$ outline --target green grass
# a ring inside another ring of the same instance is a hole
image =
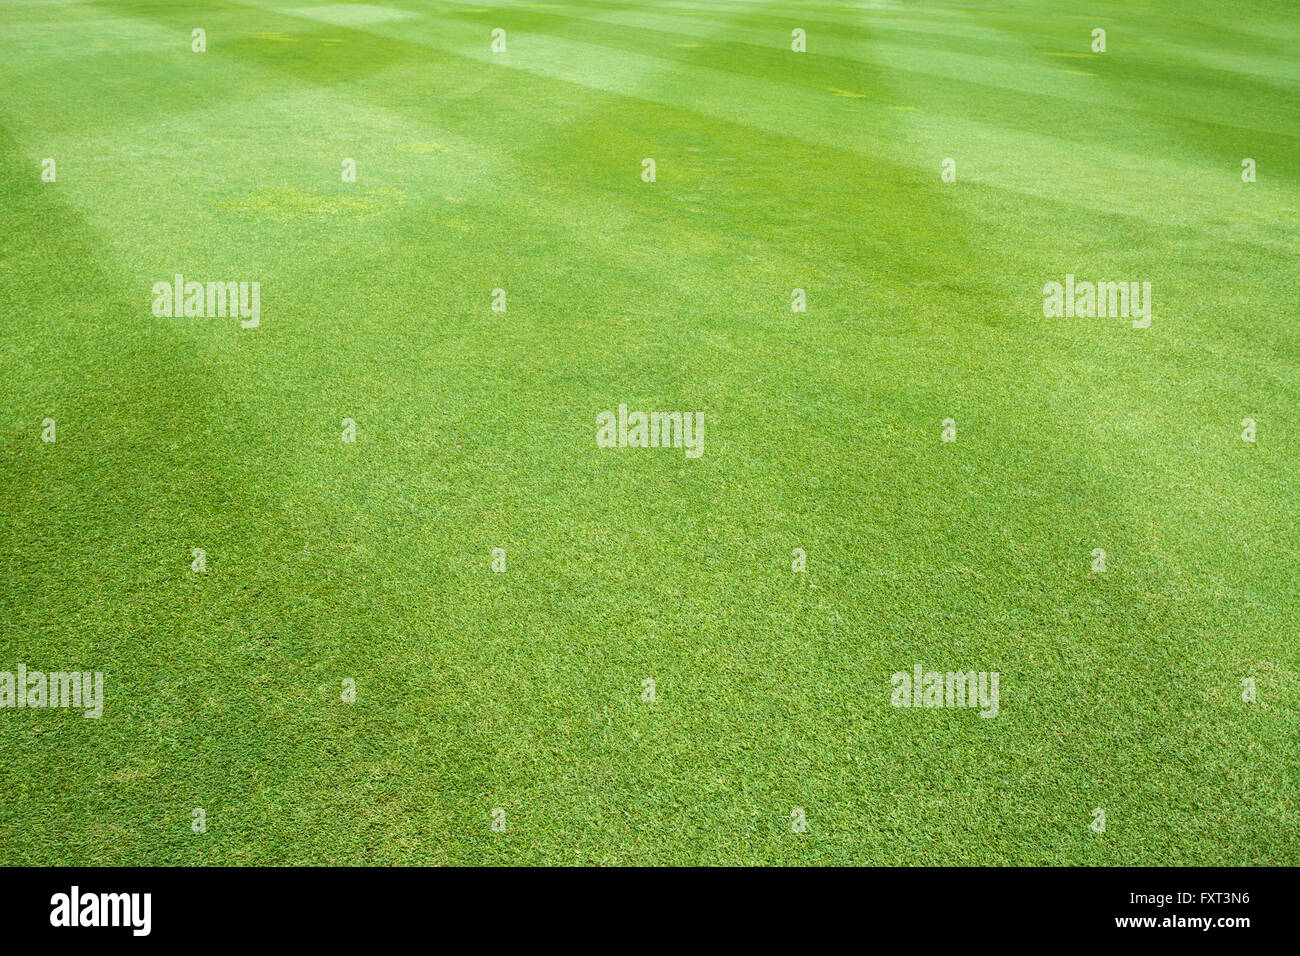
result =
[[[105,714],[0,709],[0,864],[1300,864],[1300,600],[1297,595],[1300,434],[1300,15],[1292,2],[1047,3],[621,2],[4,2],[0,5],[0,667],[105,671]],[[890,675],[913,667],[1000,672],[1001,714],[890,707]],[[191,279],[260,281],[262,326],[246,331],[235,318],[154,318],[150,288],[179,271]],[[595,447],[596,413],[618,407],[706,412],[705,453]],[[1043,284],[1065,276],[1152,282],[1155,320],[1043,318]],[[1092,28],[1107,29],[1107,52],[1090,53]],[[808,52],[790,52],[792,28],[807,30]],[[790,312],[793,288],[807,289],[808,312]],[[791,573],[793,548],[807,549],[808,572]],[[192,548],[207,550],[206,574],[190,571]],[[657,183],[641,182],[642,158],[657,160]]]

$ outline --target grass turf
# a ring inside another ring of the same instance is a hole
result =
[[[1297,533],[1300,16],[1290,2],[1053,4],[648,2],[6,2],[0,3],[0,491],[0,666],[105,671],[105,714],[0,709],[0,862],[13,864],[570,863],[1294,864],[1299,863]],[[595,447],[595,414],[619,405],[706,413],[705,454]],[[913,667],[1000,672],[1001,714],[890,707],[890,675]],[[1042,287],[1066,275],[1153,282],[1154,321],[1043,317]],[[197,279],[261,281],[261,327],[221,318],[154,318],[150,288],[178,272]],[[1107,52],[1090,52],[1092,28],[1107,29]],[[207,573],[191,572],[191,549],[207,550]],[[490,571],[492,548],[506,548],[507,572]]]

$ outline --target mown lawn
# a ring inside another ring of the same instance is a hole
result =
[[[1300,60],[1300,8],[1280,2],[896,3],[777,2],[67,2],[2,0],[0,31],[0,669],[104,671],[104,713],[0,708],[0,864],[1300,864],[1300,529]],[[1000,712],[891,707],[891,675],[914,668],[1000,674]],[[618,409],[704,413],[703,450],[597,447],[597,415]],[[1151,283],[1152,318],[1044,316],[1044,287],[1066,278]],[[154,287],[175,277],[260,283],[260,317],[154,315]]]

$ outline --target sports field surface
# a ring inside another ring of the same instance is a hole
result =
[[[0,2],[0,672],[102,672],[102,716],[32,697],[0,674],[0,864],[1300,864],[1300,9],[1292,2],[553,2]],[[624,407],[705,422],[683,447],[604,447],[599,427]],[[996,708],[899,692],[917,670],[998,677]],[[1053,310],[1046,289],[1067,279],[1132,288],[1134,316]],[[189,305],[188,282],[259,284],[257,316]]]

